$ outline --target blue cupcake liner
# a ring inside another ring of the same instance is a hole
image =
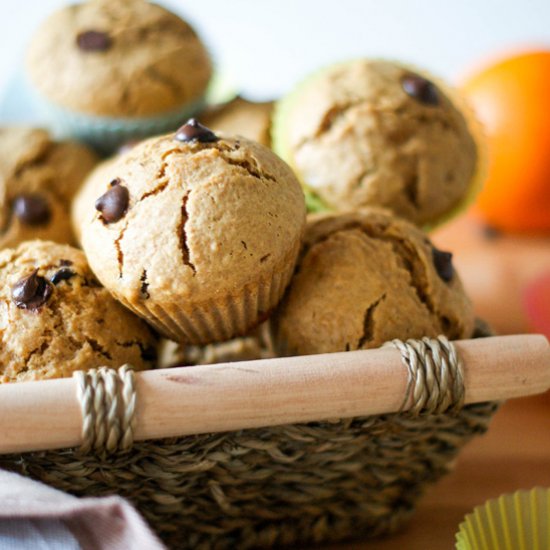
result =
[[[5,91],[0,90],[0,119],[5,124],[22,124],[47,127],[57,139],[72,138],[89,143],[100,152],[107,154],[114,152],[123,144],[156,135],[173,131],[189,118],[195,116],[208,106],[228,102],[238,94],[233,78],[223,71],[216,70],[203,97],[168,113],[153,117],[133,118],[118,118],[87,115],[66,109],[49,101],[36,90],[23,70],[20,69],[13,74]]]
[[[179,108],[159,115],[143,117],[121,117],[97,116],[80,113],[61,107],[34,93],[33,100],[45,123],[56,137],[75,139],[88,144],[98,151],[104,154],[109,154],[114,152],[123,144],[176,130],[182,123],[202,110],[206,104],[204,96]]]

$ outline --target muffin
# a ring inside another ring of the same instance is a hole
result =
[[[452,339],[472,337],[474,325],[473,306],[464,292],[458,275],[453,268],[451,254],[436,249],[425,235],[413,225],[382,210],[365,209],[357,212],[318,216],[308,223],[303,249],[288,291],[272,322],[277,351],[281,354],[302,355],[375,348],[395,338],[405,340],[409,338],[433,337],[443,334]]]
[[[159,358],[158,367],[163,368],[169,368],[179,366],[186,366],[248,361],[272,358],[276,357],[271,338],[268,322],[264,322],[262,325],[246,336],[233,339],[226,342],[215,343],[204,346],[185,346],[169,340],[162,340],[159,349]]]
[[[304,197],[299,184],[289,167],[267,148],[240,137],[218,136],[192,119],[176,132],[145,141],[92,174],[85,184],[75,203],[75,212],[79,212],[81,240],[91,266],[99,279],[118,300],[150,322],[163,335],[173,340],[191,344],[207,344],[245,334],[267,317],[279,301],[292,274],[305,221]]]
[[[67,377],[75,371],[103,366],[118,367],[129,362],[136,370],[153,366],[156,349],[156,337],[146,324],[119,304],[99,284],[89,268],[83,252],[69,246],[43,241],[28,241],[15,248],[0,251],[0,383]]]
[[[311,209],[343,211],[368,206],[384,207],[417,224],[432,224],[459,207],[472,190],[479,163],[478,147],[473,134],[474,125],[468,121],[457,99],[451,98],[449,90],[403,65],[391,62],[361,59],[329,67],[308,78],[277,105],[273,123],[273,149],[292,166],[311,196]]]
[[[71,211],[72,230],[79,244],[81,244],[81,230],[83,222],[86,218],[86,212],[90,205],[95,203],[96,199],[104,193],[105,182],[110,176],[112,171],[112,167],[118,162],[120,158],[136,146],[134,145],[130,148],[128,148],[117,156],[108,159],[98,164],[85,180],[78,193],[75,197],[72,204]]]
[[[70,202],[86,175],[90,172],[97,162],[97,156],[83,145],[73,142],[54,142],[45,130],[17,127],[0,127],[0,248],[13,247],[23,241],[37,238],[64,243],[73,243],[74,239],[70,222]]]
[[[177,128],[180,123],[201,108],[212,71],[212,65],[206,48],[191,26],[179,17],[159,5],[142,0],[90,0],[84,3],[67,6],[51,15],[37,30],[29,47],[26,66],[30,82],[52,123],[58,131],[86,140],[102,150],[112,151],[121,143],[133,138],[153,135]]]
[[[271,118],[274,102],[252,102],[240,97],[238,97],[228,103],[218,106],[207,111],[200,116],[201,122],[206,126],[211,128],[215,131],[220,131],[227,134],[240,135],[269,147],[271,144],[270,130],[271,126]]]

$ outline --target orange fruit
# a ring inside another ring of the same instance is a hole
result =
[[[550,232],[550,51],[532,51],[504,59],[481,70],[467,78],[462,87],[476,114],[485,128],[488,144],[488,173],[486,181],[477,201],[477,210],[487,224],[506,231]]]

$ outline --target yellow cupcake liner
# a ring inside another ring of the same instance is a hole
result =
[[[233,294],[217,295],[208,301],[192,305],[186,304],[184,300],[161,304],[148,300],[133,304],[117,293],[117,299],[127,307],[143,318],[162,335],[174,341],[188,344],[201,345],[225,341],[235,337],[244,335],[267,318],[280,301],[292,276],[300,245],[298,240],[283,260],[273,267],[272,271],[259,280],[247,284],[238,292]]]
[[[519,491],[515,493],[503,495],[482,505],[475,508],[472,513],[468,514],[460,525],[456,538],[456,550],[550,550],[550,489],[536,488],[529,491]]]
[[[427,223],[423,224],[423,230],[431,231],[454,218],[474,202],[481,189],[487,175],[488,165],[487,141],[482,125],[475,115],[474,110],[460,91],[427,71],[412,64],[408,64],[388,59],[404,68],[428,78],[439,87],[463,115],[476,145],[477,153],[477,163],[475,172],[466,191],[459,201],[453,205],[445,212],[436,216]],[[286,122],[292,114],[294,108],[303,91],[310,87],[315,85],[316,79],[327,70],[340,65],[345,65],[355,60],[352,59],[318,69],[296,85],[291,91],[280,99],[275,105],[272,126],[272,148],[280,157],[288,163],[295,172],[304,190],[308,212],[316,212],[335,211],[335,209],[325,202],[303,179],[296,165],[285,131]],[[373,61],[381,59],[373,57]]]

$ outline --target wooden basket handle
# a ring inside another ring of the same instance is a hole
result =
[[[311,421],[390,413],[418,407],[401,352],[393,346],[372,350],[157,370],[135,373],[131,378],[132,389],[116,402],[109,402],[113,410],[122,408],[122,418],[116,425],[121,438],[131,427],[133,439],[140,440],[288,424]],[[436,402],[419,407],[436,413],[443,407],[489,401],[494,401],[540,393],[550,388],[550,346],[545,337],[538,335],[519,335],[452,342],[463,364],[464,392],[461,398],[460,384],[454,389],[448,385]],[[76,378],[0,385],[0,454],[79,446],[86,442],[83,436],[82,391],[86,391]],[[103,442],[119,437],[112,428],[101,434]],[[101,384],[116,384],[115,376],[110,373]],[[132,424],[124,415],[130,410],[135,413]],[[100,424],[100,419],[92,415],[87,422]],[[439,387],[443,382],[432,379],[432,383]],[[88,403],[93,403],[94,396],[88,395]],[[76,396],[80,387],[81,399]]]

